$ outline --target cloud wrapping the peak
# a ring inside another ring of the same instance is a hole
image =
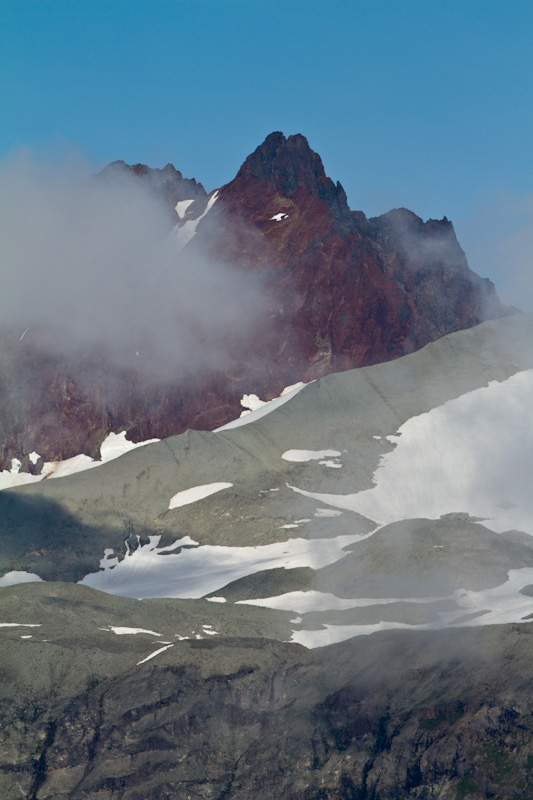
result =
[[[168,209],[134,177],[125,173],[81,179],[71,168],[45,169],[27,153],[0,167],[3,200],[0,221],[3,262],[2,292],[0,299],[1,323],[40,337],[54,351],[71,353],[78,349],[105,345],[107,355],[124,366],[134,365],[159,378],[166,373],[186,373],[199,367],[223,367],[229,356],[230,340],[247,334],[264,305],[259,288],[241,271],[194,252],[192,248],[179,249],[169,229]]]

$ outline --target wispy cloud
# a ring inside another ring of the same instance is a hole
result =
[[[245,336],[253,327],[264,305],[260,290],[244,272],[188,249],[180,250],[169,231],[168,211],[137,179],[126,174],[114,174],[106,180],[81,174],[71,165],[51,168],[38,162],[30,153],[22,153],[0,167],[3,200],[0,221],[3,266],[0,305],[1,323],[19,327],[26,339],[39,335],[56,352],[105,345],[107,356],[124,366],[134,365],[159,378],[166,373],[186,373],[200,366],[223,367],[230,355],[232,338]]]
[[[503,189],[491,193],[478,203],[472,213],[462,224],[459,232],[462,243],[467,253],[471,267],[480,274],[489,276],[496,284],[500,296],[505,303],[516,306],[525,311],[533,311],[533,192],[518,194]]]

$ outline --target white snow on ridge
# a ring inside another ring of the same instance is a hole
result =
[[[270,413],[274,410],[290,400],[304,388],[307,384],[300,382],[284,388],[280,396],[269,401],[261,401],[257,398],[259,403],[251,412],[246,411],[242,412],[240,417],[216,429],[215,432],[227,430],[251,423]],[[256,395],[244,395],[241,404],[244,404],[245,398],[256,398]]]
[[[219,193],[217,189],[208,200],[205,210],[201,215],[194,219],[187,220],[182,224],[178,223],[173,230],[178,245],[182,248],[195,236],[198,223],[206,216],[213,206],[218,197]],[[179,212],[176,206],[176,210]]]
[[[169,510],[196,502],[224,489],[232,487],[233,483],[223,482],[216,482],[211,484],[196,486],[176,493],[171,499],[169,505]]]
[[[117,434],[111,432],[101,445],[101,460],[95,460],[88,456],[81,454],[65,460],[56,462],[45,462],[40,475],[33,475],[29,473],[19,473],[20,461],[16,459],[11,471],[0,471],[0,490],[48,479],[63,477],[100,466],[134,449],[161,440],[157,439],[151,439],[136,443],[126,440],[126,430]],[[39,459],[40,455],[34,452],[28,456],[34,465]]]
[[[15,487],[42,480],[42,475],[37,476],[26,473],[14,473],[8,470],[4,470],[0,472],[0,490],[15,488]]]
[[[160,439],[156,438],[151,439],[136,443],[126,439],[126,430],[117,434],[110,433],[103,442],[100,449],[101,455],[101,461],[95,462],[95,466],[112,460],[134,449],[152,443],[160,442]]]
[[[438,519],[443,513],[464,512],[482,519],[485,526],[496,532],[517,529],[533,535],[533,493],[530,486],[533,466],[533,369],[516,374],[503,382],[491,382],[488,386],[472,391],[407,421],[396,434],[386,438],[396,443],[395,449],[384,456],[374,475],[375,487],[361,492],[345,495],[313,493],[290,486],[295,491],[331,506],[356,512],[382,525],[405,519],[420,518]]]
[[[181,221],[185,217],[187,209],[189,208],[194,201],[194,197],[193,199],[189,199],[176,202],[175,210]]]
[[[256,394],[251,394],[247,395],[243,395],[240,402],[244,409],[240,415],[242,417],[258,409],[267,404],[268,401],[264,401],[259,398]]]
[[[97,461],[86,455],[80,454],[63,461],[45,463],[41,475],[37,477],[42,480],[63,477],[93,468],[102,464],[104,461]]]
[[[281,221],[288,218],[289,214],[282,212],[281,212],[269,218],[272,221]]]

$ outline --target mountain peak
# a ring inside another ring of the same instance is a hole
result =
[[[281,132],[277,131],[270,134],[265,140],[246,160],[240,169],[237,177],[249,176],[266,183],[287,197],[294,195],[298,189],[305,187],[328,203],[333,214],[337,220],[347,220],[350,214],[344,189],[338,181],[336,185],[325,173],[320,156],[311,149],[306,138],[300,133],[287,137]]]
[[[97,176],[104,179],[123,175],[130,175],[143,181],[147,187],[163,200],[166,205],[173,211],[178,201],[189,199],[200,199],[206,196],[206,192],[202,184],[193,179],[184,178],[181,172],[169,162],[163,169],[152,168],[140,163],[129,165],[121,159],[108,164]]]

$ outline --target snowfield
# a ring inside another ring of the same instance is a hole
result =
[[[151,536],[149,544],[139,547],[116,565],[86,576],[79,583],[113,594],[137,598],[164,597],[199,598],[216,591],[230,582],[263,570],[278,568],[309,567],[314,569],[333,563],[345,555],[344,548],[360,539],[359,534],[325,539],[307,539],[297,538],[264,546],[232,547],[205,545],[188,546],[175,555],[169,551],[183,545],[181,540],[166,548],[158,548],[160,536]]]
[[[290,591],[263,597],[252,592],[236,602],[295,614],[291,640],[311,649],[390,628],[424,630],[506,623],[525,623],[533,619],[533,567],[528,566],[527,545],[518,537],[504,560],[487,549],[485,571],[470,588],[468,571],[440,595],[429,590],[423,597],[412,588],[406,597],[386,585],[395,568],[388,544],[372,539],[372,564],[383,565],[381,596],[367,596],[354,585],[351,598],[351,559],[357,559],[360,544],[388,525],[408,520],[437,520],[446,515],[459,514],[468,536],[484,537],[483,530],[471,520],[498,534],[513,530],[533,536],[533,368],[467,393],[408,420],[395,431],[374,431],[394,446],[382,457],[372,476],[373,488],[352,492],[356,448],[346,428],[346,448],[339,441],[312,439],[321,449],[307,449],[305,440],[276,441],[270,464],[272,483],[258,483],[257,496],[262,509],[249,518],[275,522],[273,530],[288,537],[302,525],[297,537],[254,546],[246,542],[246,527],[241,546],[203,544],[180,532],[181,508],[203,503],[204,499],[231,488],[225,507],[231,509],[232,497],[252,503],[250,492],[233,472],[230,482],[217,480],[225,475],[211,467],[211,480],[167,496],[176,537],[172,544],[161,547],[159,534],[120,557],[110,548],[105,548],[98,572],[86,575],[79,583],[111,594],[135,598],[200,598],[216,593],[210,602],[227,603],[223,587],[263,571],[309,568],[326,576],[325,590]],[[266,403],[253,394],[243,396],[244,415],[218,430],[225,431],[255,422],[294,398],[304,387],[303,383],[285,389],[280,397]],[[137,445],[125,441],[125,433],[109,436],[102,446],[102,462],[93,462],[82,456],[52,467],[45,477],[56,477],[109,461]],[[456,561],[434,562],[446,547],[437,538],[424,557],[431,568],[455,569]],[[0,587],[41,579],[35,574],[15,570],[0,578]],[[105,628],[116,635],[137,634],[160,636],[156,631],[139,628]],[[300,487],[281,482],[279,470],[297,477]],[[172,643],[159,642],[160,646],[139,665],[172,647]],[[332,487],[327,493],[308,490],[305,485]],[[232,526],[231,511],[220,518],[220,525]],[[195,635],[199,638],[217,634],[210,626]],[[15,462],[7,478],[21,479]],[[339,574],[343,591],[335,592],[335,575]],[[260,434],[272,446],[266,425]],[[446,535],[455,536],[458,528],[450,527]],[[313,502],[302,508],[302,497]],[[486,589],[479,587],[487,575]],[[239,453],[247,450],[239,441]],[[188,485],[181,475],[179,485]],[[34,481],[44,476],[27,476]]]
[[[326,494],[309,492],[293,486],[294,491],[335,508],[356,512],[374,521],[380,526],[402,520],[420,518],[437,519],[447,513],[463,512],[480,519],[486,527],[496,532],[516,529],[533,535],[533,493],[530,486],[533,473],[533,369],[516,374],[504,382],[492,382],[487,386],[468,393],[407,421],[396,433],[385,437],[396,446],[393,451],[384,456],[374,475],[375,487],[355,494]]]
[[[418,518],[439,519],[442,515],[460,511],[483,520],[484,525],[497,533],[515,528],[533,535],[533,502],[530,484],[533,466],[533,369],[463,395],[410,420],[386,437],[396,447],[382,458],[374,476],[374,488],[350,494],[313,493],[290,485],[290,489],[322,504],[313,515],[334,526],[339,515],[354,512],[375,522],[375,529],[367,534],[333,536],[329,538],[298,538],[255,547],[200,546],[192,540],[178,539],[171,547],[159,548],[159,536],[119,561],[106,554],[100,572],[87,575],[80,583],[114,594],[136,597],[166,597],[199,598],[219,590],[229,583],[267,569],[305,567],[316,569],[341,561],[352,547],[389,523]],[[339,598],[333,592],[300,591],[259,599],[242,600],[238,603],[295,612],[303,616],[296,619],[292,640],[310,648],[390,628],[424,629],[527,621],[533,612],[533,600],[520,591],[533,581],[533,568],[510,570],[506,583],[480,591],[461,589],[445,597],[425,597]],[[411,604],[424,605],[452,600],[455,610],[438,611],[435,621],[418,624],[385,620],[371,624],[319,624],[306,630],[305,614]],[[283,451],[280,458],[291,463],[338,465],[339,449],[310,450],[303,448]],[[194,487],[176,494],[170,501],[170,509],[197,502],[233,484],[220,482]],[[222,429],[253,421],[294,396],[302,387],[294,387],[285,396],[265,405],[253,395],[242,398],[254,411]],[[299,527],[308,518],[285,524],[282,529]],[[226,601],[219,595],[214,602]]]

